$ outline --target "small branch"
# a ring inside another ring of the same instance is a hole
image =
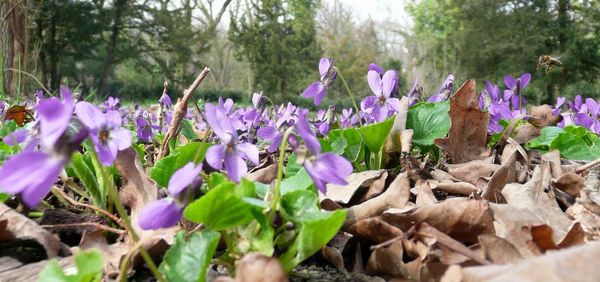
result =
[[[178,100],[174,108],[175,108],[173,119],[169,127],[169,129],[162,142],[156,160],[157,161],[166,156],[169,152],[169,142],[174,138],[176,138],[178,133],[181,122],[185,116],[187,110],[188,102],[192,94],[208,74],[211,70],[209,68],[205,68],[197,77],[190,87],[184,91],[182,98]]]
[[[599,164],[600,164],[600,158],[583,165],[575,170],[576,173],[581,173]]]
[[[408,238],[416,233],[416,227],[412,226],[407,232],[401,235],[384,242],[370,247],[371,250],[376,250],[376,249],[388,247],[395,243],[395,242],[403,240]]]
[[[41,225],[41,227],[46,228],[58,228],[79,227],[93,227],[102,230],[114,233],[119,235],[123,235],[127,233],[126,232],[125,230],[118,229],[110,227],[94,222],[83,222],[79,223],[58,224],[48,225]]]
[[[60,194],[64,199],[72,205],[86,208],[91,209],[100,213],[106,216],[118,224],[123,228],[126,229],[126,225],[125,227],[120,219],[109,212],[98,207],[91,205],[83,203],[80,203],[76,201],[72,198],[70,197],[63,191],[57,187],[54,187],[53,190]]]

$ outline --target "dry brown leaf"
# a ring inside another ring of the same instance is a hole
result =
[[[574,197],[578,197],[580,195],[580,191],[584,188],[584,178],[577,174],[572,172],[568,172],[559,177],[556,181],[552,182],[553,186],[561,190]]]
[[[471,200],[464,198],[451,198],[441,202],[423,206],[419,206],[405,210],[392,209],[385,212],[381,217],[386,221],[399,227],[406,232],[411,226],[424,222],[447,234],[458,241],[476,243],[478,235],[485,234],[494,234],[494,229],[492,212],[487,201]]]
[[[500,203],[505,201],[501,193],[502,189],[504,188],[508,181],[509,168],[507,165],[503,165],[495,171],[486,187],[483,192],[482,198],[491,202]]]
[[[400,100],[400,107],[397,115],[395,115],[394,123],[386,141],[385,148],[385,152],[396,152],[402,150],[402,133],[406,128],[407,117],[409,104],[409,100],[407,97],[403,97]]]
[[[455,252],[459,253],[480,264],[485,265],[490,264],[490,262],[486,260],[481,255],[474,251],[468,248],[464,245],[446,234],[435,228],[431,226],[426,223],[419,223],[416,228],[416,235],[419,237],[431,237],[435,238],[436,242],[446,247]]]
[[[555,178],[559,178],[563,173],[561,163],[560,153],[558,150],[554,150],[542,155],[542,160],[549,162],[551,169],[552,177]]]
[[[343,226],[346,228],[353,224],[357,221],[362,219],[380,215],[385,211],[391,208],[404,208],[408,202],[410,195],[410,185],[408,177],[406,173],[401,173],[396,178],[389,186],[385,192],[376,197],[357,205],[353,206],[348,209],[347,216]]]
[[[416,205],[419,205],[417,206],[432,204],[437,202],[435,195],[434,195],[430,186],[429,181],[420,181],[420,183],[417,183],[415,187],[417,196],[416,201]]]
[[[438,169],[434,169],[434,170],[430,172],[431,175],[433,179],[438,181],[441,182],[449,181],[456,182],[461,181],[456,178],[448,173],[442,170]]]
[[[349,183],[346,185],[332,185],[334,184],[327,185],[327,194],[326,196],[320,193],[319,196],[321,200],[328,198],[334,201],[339,203],[346,204],[350,202],[355,193],[362,188],[369,187],[373,182],[381,177],[385,170],[371,170],[355,173],[350,174],[345,180]]]
[[[485,253],[486,258],[490,260],[494,263],[501,264],[511,263],[522,259],[521,255],[514,245],[508,241],[502,238],[489,234],[483,234],[478,237],[479,241],[482,246]]]
[[[449,174],[458,179],[476,185],[479,179],[484,177],[488,177],[500,167],[499,165],[491,163],[488,161],[480,160],[477,160],[466,163],[453,165],[449,166]]]
[[[12,268],[5,271],[0,271],[0,281],[38,281],[39,277],[39,274],[49,262],[49,260],[44,260],[38,262],[27,264],[21,266],[16,268]],[[62,258],[54,258],[63,269],[71,269],[75,268],[74,256],[70,256]]]
[[[530,230],[532,239],[532,243],[536,245],[541,252],[544,253],[548,250],[553,250],[570,247],[584,243],[584,232],[582,228],[580,223],[576,222],[576,223],[572,225],[568,232],[562,240],[558,244],[554,242],[553,233],[553,228],[545,224],[543,225],[531,226]]]
[[[466,182],[443,182],[435,185],[431,190],[440,191],[451,194],[465,195],[467,196],[477,192],[478,190],[476,186],[470,183]]]
[[[410,278],[408,274],[403,268],[404,264],[403,257],[403,245],[401,241],[398,241],[386,248],[381,248],[374,250],[369,259],[365,270],[367,274],[385,274],[397,276],[403,276],[407,278]]]
[[[388,174],[385,170],[378,179],[372,182],[368,189],[365,193],[361,198],[362,199],[358,202],[363,202],[376,196],[380,194],[384,191],[385,187],[386,181]]]
[[[246,177],[248,180],[262,183],[267,184],[269,184],[273,182],[277,177],[277,172],[278,166],[274,163],[262,168],[249,173]]]
[[[368,239],[376,243],[381,243],[402,235],[403,233],[400,229],[384,221],[379,217],[372,217],[370,218],[362,219],[353,224],[348,228],[348,232],[353,234],[353,235]]]
[[[342,271],[345,271],[344,263],[344,259],[341,252],[336,248],[332,247],[326,245],[322,247],[321,252],[324,258],[332,264],[338,269]]]
[[[528,112],[531,117],[528,120],[528,122],[539,128],[555,125],[562,120],[562,115],[555,115],[552,113],[553,109],[550,105],[540,105],[538,106],[531,106]]]
[[[512,264],[502,265],[482,266],[461,268],[460,266],[451,266],[445,274],[441,281],[511,281],[600,281],[600,273],[597,269],[597,260],[600,255],[600,242],[593,242],[586,245],[574,247],[554,252],[550,252],[542,256],[522,260]]]
[[[523,124],[515,129],[515,136],[512,138],[519,144],[523,144],[541,135],[541,130],[533,125],[531,124]]]
[[[52,258],[62,254],[62,243],[49,232],[32,220],[0,202],[0,238],[4,241],[15,239],[22,240],[33,240],[40,244],[44,249],[48,258]]]
[[[83,235],[78,248],[81,250],[96,249],[101,252],[104,259],[104,273],[109,277],[116,277],[119,272],[119,268],[122,257],[128,253],[129,249],[128,244],[121,242],[110,244],[107,241],[103,231],[93,231],[95,232],[90,232]]]
[[[489,112],[485,112],[479,109],[478,102],[478,97],[476,91],[476,84],[474,80],[467,80],[450,99],[450,107],[449,114],[451,121],[451,126],[447,138],[436,139],[434,143],[448,154],[450,163],[463,163],[475,160],[479,160],[488,156],[490,152],[487,146],[487,132],[489,120]]]
[[[17,125],[19,126],[23,126],[24,124],[29,122],[33,120],[33,116],[29,110],[24,106],[16,105],[12,105],[14,106],[9,107],[4,114],[4,121],[10,120],[14,120]]]

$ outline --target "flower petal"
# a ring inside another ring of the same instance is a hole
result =
[[[223,160],[224,152],[226,148],[225,145],[213,145],[207,150],[206,155],[206,160],[209,165],[213,168],[218,170],[222,169],[222,164]]]
[[[256,165],[260,164],[259,163],[259,152],[258,148],[254,145],[250,143],[244,142],[246,143],[241,143],[237,144],[236,148],[239,153],[241,154],[242,158],[249,160]]]
[[[331,63],[329,59],[325,58],[321,58],[319,64],[319,70],[321,81],[326,76],[331,66]]]
[[[306,88],[302,94],[304,98],[312,98],[314,99],[314,103],[315,105],[319,105],[324,97],[326,93],[326,87],[320,82],[314,82]]]
[[[113,130],[109,133],[110,135],[110,142],[114,143],[118,150],[120,151],[129,148],[131,145],[131,134],[129,130],[122,128],[118,128]]]
[[[241,178],[247,173],[247,165],[238,153],[234,151],[226,151],[224,155],[224,163],[225,169],[229,178],[230,179],[235,182],[240,182]]]
[[[383,76],[382,83],[382,93],[386,98],[390,97],[391,94],[394,89],[396,82],[397,75],[395,70],[387,70]]]
[[[382,81],[380,76],[376,71],[370,70],[367,75],[369,87],[376,96],[381,96],[382,94]]]
[[[182,217],[182,209],[175,204],[172,199],[166,198],[165,199],[161,199],[148,204],[142,210],[138,222],[139,225],[142,229],[147,230],[163,228],[167,228],[176,225]]]
[[[171,196],[176,197],[177,195],[191,184],[192,184],[202,170],[202,165],[200,164],[196,166],[193,162],[190,162],[174,172],[169,181],[168,186],[168,191]]]
[[[515,78],[509,75],[508,75],[504,77],[504,81],[507,88],[512,90],[515,87],[516,83]]]
[[[91,129],[97,129],[101,127],[101,126],[105,124],[105,117],[103,113],[99,109],[93,105],[87,102],[82,102],[77,103],[75,110],[75,112],[80,121],[86,126]]]

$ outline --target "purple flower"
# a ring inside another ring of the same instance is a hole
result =
[[[109,98],[101,105],[105,108],[106,111],[112,110],[116,110],[118,107],[120,103],[120,100],[111,96],[107,97]]]
[[[131,146],[131,135],[129,131],[121,127],[122,120],[120,115],[117,111],[111,110],[103,113],[93,105],[87,102],[78,102],[75,111],[78,118],[89,130],[89,135],[94,145],[95,150],[101,163],[106,166],[110,166],[114,161],[118,152]]]
[[[153,229],[166,228],[176,225],[181,218],[186,201],[185,197],[179,197],[187,187],[200,185],[196,180],[202,169],[202,164],[196,166],[192,161],[176,171],[171,177],[168,186],[169,197],[160,199],[145,206],[141,212],[140,217],[138,222],[141,228],[145,230]]]
[[[25,129],[18,129],[4,137],[3,138],[3,142],[11,146],[13,146],[25,142],[29,136],[29,130]]]
[[[329,183],[341,185],[346,185],[347,183],[345,179],[352,173],[353,169],[351,164],[344,158],[332,153],[321,153],[321,146],[316,136],[310,127],[305,115],[300,115],[295,125],[296,130],[304,142],[309,154],[298,154],[301,155],[305,155],[303,161],[303,165],[309,175],[313,181],[318,190],[325,194],[326,194],[326,185]]]
[[[371,70],[376,72],[381,76],[383,76],[384,72],[384,68],[374,63],[370,63],[368,67],[368,71],[372,71]]]
[[[258,166],[259,161],[258,150],[255,145],[248,143],[239,143],[237,132],[234,127],[231,120],[221,107],[215,106],[209,103],[205,104],[205,112],[206,120],[215,134],[220,140],[222,144],[210,146],[206,154],[206,161],[212,167],[219,170],[224,166],[229,178],[238,183],[247,172],[247,166],[245,160],[249,160]]]
[[[39,117],[40,125],[40,134],[41,144],[48,148],[53,147],[58,139],[60,138],[67,128],[73,113],[74,105],[70,90],[65,87],[61,87],[60,92],[63,99],[62,101],[55,97],[40,100],[36,108]]]
[[[391,113],[400,111],[400,102],[398,98],[391,98],[390,96],[394,88],[396,77],[396,72],[392,70],[386,71],[382,79],[377,72],[371,70],[368,73],[368,83],[372,91],[376,95],[368,97],[369,99],[366,103],[372,110],[372,116],[376,121],[380,122],[389,117]]]
[[[557,116],[561,114],[560,113],[561,108],[564,104],[566,100],[566,98],[564,97],[557,97],[557,101],[553,109],[552,110],[553,115]]]
[[[480,109],[484,109],[489,107],[492,103],[496,103],[500,101],[501,97],[500,94],[500,90],[498,86],[489,81],[486,81],[486,86],[479,96],[478,99]]]
[[[348,128],[358,123],[358,119],[357,115],[353,114],[353,109],[351,108],[347,109],[342,109],[342,116],[340,120],[341,124],[344,128]]]
[[[409,99],[409,106],[411,106],[418,102],[422,96],[423,88],[419,86],[418,82],[418,78],[416,78],[410,91],[407,96]]]
[[[170,98],[166,92],[163,92],[163,93],[159,99],[159,103],[167,108],[171,108],[172,102]]]
[[[64,168],[65,161],[44,152],[30,152],[32,151],[13,156],[6,161],[0,169],[0,191],[11,194],[21,194],[23,202],[29,207],[35,207],[49,191],[58,178],[60,171]]]
[[[136,123],[137,129],[136,128],[137,137],[139,140],[146,143],[151,142],[154,137],[153,130],[154,129],[158,130],[161,126],[152,125],[147,112],[143,112],[138,115],[136,119]]]
[[[437,94],[435,94],[428,99],[427,102],[433,103],[434,102],[439,102],[447,100],[452,92],[455,81],[454,77],[451,73],[445,80],[440,87],[440,88]]]
[[[523,89],[528,85],[531,79],[531,74],[527,73],[523,73],[519,78],[515,78],[509,75],[504,77],[504,81],[507,88],[504,92],[504,101],[510,101],[514,109],[520,109],[522,105],[527,104],[524,96],[522,93]],[[521,101],[518,100],[521,99]]]
[[[333,68],[333,59],[321,58],[319,63],[320,81],[313,83],[306,88],[302,94],[306,98],[313,98],[315,105],[319,105],[327,93],[328,88],[333,84],[337,75],[336,71]]]

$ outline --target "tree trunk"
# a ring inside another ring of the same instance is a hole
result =
[[[102,76],[100,78],[97,94],[102,96],[104,91],[105,85],[112,65],[114,60],[114,54],[117,46],[119,33],[124,10],[127,4],[127,0],[116,0],[114,3],[114,13],[113,24],[111,29],[111,33],[110,40],[108,44],[107,52],[104,64]]]
[[[23,0],[4,0],[0,2],[0,21],[6,21],[0,25],[0,38],[3,38],[0,48],[3,58],[3,73],[2,90],[8,97],[16,97],[19,93],[24,96],[26,87],[24,76],[20,71],[25,72],[28,59],[28,42],[29,40],[27,26],[27,3]]]

